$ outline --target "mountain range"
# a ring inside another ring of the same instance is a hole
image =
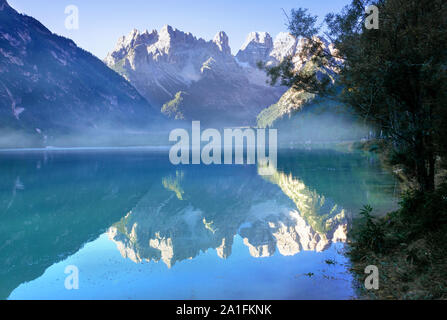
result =
[[[279,63],[284,57],[296,54],[300,42],[288,33],[280,33],[274,40],[267,32],[253,32],[249,34],[246,41],[236,55],[232,55],[228,37],[224,31],[218,32],[212,41],[207,41],[166,25],[160,30],[147,31],[141,32],[135,29],[126,36],[119,38],[116,46],[104,60],[107,65],[122,75],[153,105],[161,109],[166,116],[175,119],[223,121],[227,124],[256,124],[256,117],[260,111],[274,103],[286,92],[287,88],[279,86],[270,86],[267,82],[266,74],[257,67],[259,60],[271,66]]]
[[[17,129],[29,133],[45,142],[49,136],[79,132],[89,135],[92,130],[119,133],[125,129],[136,131],[155,131],[160,128],[179,124],[171,120],[195,120],[223,126],[257,125],[262,127],[291,124],[287,119],[303,108],[314,96],[278,85],[271,86],[264,71],[257,67],[258,61],[270,67],[276,65],[286,57],[292,56],[294,65],[298,69],[307,65],[300,55],[304,43],[304,39],[297,39],[287,32],[280,33],[273,39],[267,32],[251,32],[237,54],[233,55],[225,31],[218,32],[212,40],[208,41],[167,25],[159,30],[141,32],[135,29],[126,36],[119,38],[115,47],[103,61],[79,47],[71,40],[54,34],[35,19],[18,13],[4,0],[0,0],[0,108],[0,128],[4,131]],[[321,70],[334,77],[335,70]],[[333,50],[330,44],[323,43],[329,50]],[[0,137],[0,145],[4,145],[5,139]]]
[[[0,0],[0,129],[22,130],[45,137],[55,132],[71,132],[94,128],[108,127],[119,128],[145,128],[161,118],[158,111],[149,104],[128,81],[106,66],[100,59],[80,48],[71,40],[54,34],[35,19],[19,13],[9,6],[6,0]]]

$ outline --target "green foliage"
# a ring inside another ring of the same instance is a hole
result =
[[[260,128],[264,128],[271,127],[273,124],[282,114],[280,105],[277,103],[278,104],[274,104],[267,108],[261,111],[261,112],[257,117],[257,126]]]
[[[408,177],[414,179],[422,191],[432,191],[434,187],[436,159],[447,153],[447,113],[444,107],[447,102],[447,50],[439,50],[447,46],[447,3],[443,0],[376,0],[354,0],[339,13],[328,15],[325,20],[328,30],[327,35],[336,49],[330,51],[317,36],[316,19],[307,13],[305,9],[293,10],[289,23],[289,30],[293,36],[304,38],[304,47],[301,53],[301,58],[311,57],[312,68],[301,68],[297,71],[290,57],[277,66],[266,70],[273,84],[279,82],[284,85],[315,94],[331,96],[350,106],[368,123],[376,127],[389,142],[393,149],[393,162],[404,167]],[[364,8],[372,4],[379,8],[379,29],[366,29],[364,22],[368,15]],[[338,70],[337,86],[344,88],[341,94],[334,95],[331,77],[329,73],[321,75],[321,70]]]
[[[360,281],[364,278],[364,268],[368,265],[380,265],[382,274],[380,289],[373,298],[420,299],[445,299],[447,295],[447,285],[445,274],[447,262],[447,187],[444,183],[435,191],[430,192],[410,191],[403,195],[400,209],[382,218],[376,219],[371,217],[371,208],[366,206],[362,213],[363,217],[361,227],[357,226],[350,232],[349,237],[353,240],[349,254],[353,263],[353,271],[357,274]],[[372,243],[377,242],[377,234],[379,234],[381,250],[377,250],[378,246]]]
[[[258,127],[263,128],[272,127],[276,121],[280,120],[283,116],[289,115],[289,117],[293,114],[299,111],[315,97],[315,96],[306,92],[299,92],[293,93],[289,91],[278,103],[274,104],[269,107],[265,109],[258,115],[257,119],[257,123]],[[288,98],[289,93],[292,97]]]
[[[396,218],[402,221],[400,229],[403,229],[407,232],[406,237],[410,239],[416,237],[423,235],[427,232],[435,232],[447,224],[447,184],[443,183],[436,191],[431,192],[409,191],[404,194],[400,203],[401,208],[394,218]]]
[[[420,253],[421,241],[423,240],[425,248],[429,246],[441,252],[447,252],[447,184],[442,184],[436,191],[428,192],[423,192],[416,190],[406,192],[402,197],[400,204],[400,209],[387,215],[385,218],[373,218],[372,213],[373,209],[369,206],[365,206],[360,213],[362,217],[356,224],[350,234],[353,241],[351,255],[355,259],[359,259],[362,255],[366,255],[370,252],[386,254],[402,246],[407,249],[406,251],[408,258],[413,262],[422,264],[426,262],[422,257],[426,257],[426,255]]]
[[[127,71],[125,67],[126,59],[123,59],[119,61],[114,65],[110,68],[112,69],[118,73],[124,76],[128,75],[127,74]]]
[[[385,245],[385,231],[384,227],[383,222],[373,217],[371,214],[373,210],[371,206],[365,205],[360,214],[363,220],[361,225],[356,231],[353,237],[355,241],[355,247],[363,249],[370,250],[374,252],[383,252]]]
[[[340,74],[340,82],[346,89],[343,94],[343,100],[354,108],[365,120],[381,129],[393,146],[393,163],[403,166],[407,175],[417,181],[420,189],[426,191],[434,190],[435,160],[441,150],[437,135],[445,130],[440,121],[435,121],[435,114],[444,115],[443,106],[446,100],[446,80],[445,65],[447,61],[447,52],[438,48],[447,46],[446,23],[447,6],[444,1],[407,1],[389,0],[385,1],[367,1],[378,6],[380,13],[380,30],[367,30],[363,25],[365,14],[362,8],[363,1],[355,1],[340,14],[326,17],[337,50],[344,58],[345,62]]]
[[[289,56],[283,59],[283,61],[276,66],[270,67],[266,67],[262,62],[258,62],[258,68],[265,70],[270,80],[270,85],[275,85],[279,83],[283,86],[294,88],[297,91],[303,91],[307,93],[333,95],[334,93],[332,85],[333,83],[333,76],[323,67],[328,64],[327,62],[327,55],[321,46],[323,42],[315,42],[315,43],[308,41],[310,43],[308,47],[304,46],[301,52],[299,53],[302,60],[306,60],[310,57],[312,57],[304,66],[298,70],[295,70],[295,66],[293,62],[293,56]]]
[[[161,110],[162,113],[164,114],[168,117],[176,120],[180,120],[185,119],[184,113],[183,113],[182,109],[184,98],[184,97],[187,93],[182,91],[178,91],[175,96],[174,99],[164,104]]]
[[[291,17],[289,20],[288,29],[296,36],[306,38],[311,38],[319,33],[319,28],[315,26],[317,20],[317,16],[313,16],[307,13],[308,11],[307,9],[300,8],[296,9],[291,9]]]

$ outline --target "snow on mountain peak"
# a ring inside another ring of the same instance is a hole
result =
[[[217,33],[213,40],[214,43],[218,46],[219,50],[225,54],[231,54],[231,50],[229,44],[229,39],[226,33],[222,31],[221,31]]]
[[[294,36],[287,32],[280,32],[275,38],[272,51],[270,55],[276,62],[280,62],[288,56],[294,55],[296,51],[297,47],[297,41]]]
[[[266,32],[251,32],[236,56],[232,55],[227,34],[222,31],[218,32],[211,41],[204,40],[165,24],[159,31],[143,32],[132,30],[128,36],[120,38],[117,48],[107,56],[105,61],[107,65],[124,76],[153,106],[161,107],[174,99],[179,92],[187,93],[184,97],[182,114],[186,117],[200,117],[202,111],[211,109],[224,110],[230,117],[241,112],[252,115],[268,105],[275,103],[286,89],[280,86],[272,87],[267,84],[268,79],[265,73],[256,66],[259,61],[269,66],[276,65],[289,56],[295,57],[300,50],[300,41],[287,32],[280,33],[274,39]],[[302,65],[301,61],[297,61],[297,65]]]
[[[241,48],[241,52],[251,45],[263,45],[266,47],[270,48],[274,45],[273,44],[272,38],[269,33],[265,32],[251,32],[247,37],[247,38],[245,42]]]
[[[125,57],[129,52],[130,50],[134,49],[140,45],[148,46],[158,41],[159,36],[156,30],[151,31],[145,30],[142,34],[138,29],[134,29],[126,36],[121,36],[118,41],[113,51],[106,56],[105,61],[107,65],[114,64]]]
[[[239,51],[236,56],[237,60],[242,63],[247,63],[254,68],[259,61],[266,61],[268,58],[270,53],[273,48],[273,41],[270,35],[266,32],[251,32],[248,36],[245,42],[242,47]]]
[[[218,32],[210,42],[166,25],[158,32],[144,33],[133,30],[127,37],[121,38],[118,48],[109,54],[105,61],[107,65],[124,76],[151,104],[161,108],[165,104],[173,100],[178,92],[186,92],[183,103],[185,117],[191,117],[209,109],[224,110],[229,117],[253,117],[263,108],[277,101],[284,92],[285,88],[271,87],[266,84],[267,79],[264,72],[244,61],[239,61],[232,55],[227,34],[222,31]],[[273,46],[273,40],[267,32],[256,32],[249,35],[249,43],[246,47],[245,53],[248,60],[253,61],[268,59]]]
[[[171,37],[177,29],[175,29],[169,25],[164,25],[160,30],[160,37]]]

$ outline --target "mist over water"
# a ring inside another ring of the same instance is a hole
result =
[[[32,132],[20,130],[6,129],[0,130],[0,149],[21,148],[35,148],[56,147],[67,148],[74,147],[122,147],[145,146],[170,146],[169,135],[172,130],[180,128],[184,129],[191,133],[192,121],[181,120],[183,121],[162,122],[154,125],[149,128],[129,128],[110,125],[99,127],[76,130],[41,132]],[[370,137],[372,129],[365,125],[346,117],[333,114],[320,114],[304,113],[299,117],[285,118],[275,124],[274,128],[278,130],[278,147],[287,148],[292,145],[325,144],[358,141]],[[245,125],[240,123],[215,120],[213,121],[201,121],[201,127],[202,131],[210,128],[218,130],[223,138],[225,128],[237,129],[258,128],[254,123]]]

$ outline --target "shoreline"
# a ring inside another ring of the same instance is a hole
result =
[[[392,166],[387,163],[388,150],[386,146],[377,140],[351,147],[356,149],[376,153],[382,163],[383,167],[396,177],[400,185],[401,192],[399,206],[397,210],[389,212],[382,216],[376,216],[373,211],[371,216],[358,217],[353,220],[346,245],[346,255],[351,263],[351,269],[354,279],[354,285],[359,300],[394,300],[447,299],[447,281],[445,277],[445,271],[447,267],[447,228],[444,214],[447,191],[446,187],[440,184],[439,189],[429,194],[418,193],[413,191],[414,184],[404,176],[402,171],[396,166]],[[376,265],[379,269],[379,290],[367,290],[363,283],[366,279],[365,268],[370,265]],[[431,283],[438,283],[438,287],[433,287]]]

